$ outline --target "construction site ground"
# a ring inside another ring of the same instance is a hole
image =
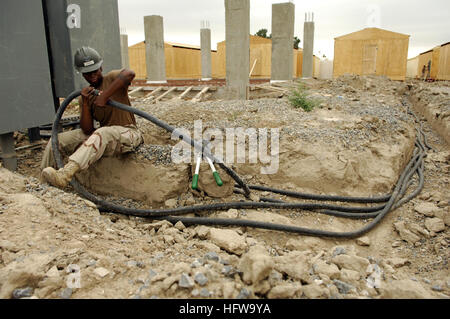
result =
[[[24,132],[15,132],[19,168],[16,174],[0,167],[0,298],[219,298],[262,298],[327,299],[391,298],[446,299],[450,296],[449,250],[450,200],[449,184],[450,148],[448,143],[450,116],[449,82],[428,83],[417,81],[397,82],[381,77],[344,76],[334,80],[303,80],[311,98],[319,99],[319,106],[309,113],[291,106],[288,100],[289,92],[297,83],[282,86],[280,91],[254,87],[248,101],[226,101],[219,88],[204,95],[201,102],[192,102],[198,91],[181,100],[174,99],[183,91],[174,91],[156,103],[145,98],[149,91],[138,91],[132,98],[133,106],[149,113],[174,126],[192,130],[195,120],[201,119],[205,127],[224,129],[228,127],[280,128],[280,171],[272,176],[260,174],[261,163],[232,165],[237,173],[248,183],[308,193],[351,196],[375,196],[389,194],[413,152],[416,123],[402,104],[402,99],[407,99],[422,123],[428,143],[432,148],[425,159],[425,184],[420,194],[383,218],[376,228],[357,239],[318,238],[276,231],[239,227],[193,226],[100,212],[94,204],[81,197],[70,188],[61,190],[40,182],[40,163],[47,139],[31,145]],[[145,143],[135,153],[119,158],[104,158],[81,177],[92,191],[112,201],[129,207],[146,208],[176,207],[245,200],[239,193],[216,194],[205,185],[202,192],[191,191],[192,164],[177,166],[170,161],[170,149],[176,143],[167,132],[142,119],[138,119],[138,126],[144,132]],[[337,218],[306,211],[273,209],[243,210],[203,212],[200,216],[257,220],[341,232],[359,229],[370,221]],[[133,182],[116,178],[119,169],[129,174],[135,166],[162,172],[160,181],[150,179],[147,184],[137,176]],[[253,191],[258,194],[294,202],[292,198]],[[78,108],[74,103],[64,116],[77,115]],[[207,167],[200,178],[210,175]]]

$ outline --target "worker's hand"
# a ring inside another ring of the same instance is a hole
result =
[[[95,106],[100,107],[105,107],[108,101],[109,100],[105,98],[103,94],[102,96],[103,91],[99,91],[99,95],[96,98],[94,102]]]
[[[94,88],[89,86],[90,87],[86,87],[81,90],[81,94],[84,98],[88,98],[90,94],[91,96],[92,92],[93,94]]]

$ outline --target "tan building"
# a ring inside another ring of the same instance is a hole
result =
[[[201,50],[199,46],[165,42],[166,75],[167,79],[197,79],[201,78]],[[130,68],[135,71],[137,79],[147,79],[145,41],[141,42],[129,47],[129,58]],[[217,55],[216,51],[212,49],[212,64],[216,63]]]
[[[430,78],[434,80],[450,80],[450,42],[437,46],[432,49],[422,53],[418,57],[418,62],[417,71],[418,77],[422,77],[422,70],[423,66],[428,67],[428,63],[431,63]],[[425,76],[427,76],[428,70],[425,71]]]
[[[167,42],[165,43],[166,75],[167,79],[201,79],[201,50],[199,46]],[[273,40],[256,36],[250,35],[250,66],[251,78],[259,78],[270,79],[271,75],[271,63],[272,41]],[[136,72],[136,79],[146,79],[147,75],[146,72],[145,41],[141,42],[129,47],[129,58],[130,68]],[[226,42],[222,41],[217,44],[217,51],[212,49],[212,74],[213,78],[223,79],[226,78]],[[293,71],[294,77],[301,77],[302,71],[302,49],[294,49]],[[314,77],[319,77],[320,59],[314,55],[313,73],[314,71]]]
[[[407,67],[407,60],[409,41],[409,35],[389,31],[377,28],[367,28],[362,30],[335,38],[333,76],[337,77],[344,74],[369,75],[383,75],[388,77],[393,80],[405,80]]]

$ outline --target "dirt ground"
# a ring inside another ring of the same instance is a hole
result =
[[[258,166],[237,165],[236,171],[252,184],[260,184],[304,192],[356,196],[378,195],[389,192],[412,153],[414,122],[401,104],[403,97],[412,102],[412,109],[420,118],[431,150],[425,160],[425,182],[423,191],[415,198],[388,214],[377,227],[359,239],[327,239],[245,227],[193,226],[99,212],[96,206],[68,189],[64,191],[39,182],[39,166],[46,140],[37,143],[35,148],[18,150],[18,172],[14,174],[0,167],[0,298],[279,298],[331,298],[335,299],[384,298],[450,298],[449,250],[450,200],[449,186],[450,148],[443,135],[449,122],[449,83],[398,82],[376,77],[345,76],[334,80],[312,80],[305,83],[311,95],[321,100],[321,105],[309,113],[290,107],[286,97],[254,99],[245,102],[211,101],[194,104],[167,101],[146,105],[139,98],[134,100],[133,106],[148,111],[172,125],[189,127],[194,119],[201,118],[209,125],[219,127],[215,117],[227,118],[230,124],[251,127],[283,127],[282,145],[291,145],[280,160],[281,174],[274,178],[258,176]],[[210,211],[203,216],[255,220],[337,231],[348,231],[363,227],[370,220],[348,220],[310,212],[273,209],[245,210]],[[134,207],[175,207],[244,200],[238,193],[216,198],[190,191],[187,184],[175,197],[162,198],[160,204],[143,203],[136,200],[111,196],[106,198]],[[171,164],[157,153],[169,138],[160,131],[139,121],[146,134],[146,144],[153,145],[152,160],[168,168]],[[423,111],[430,103],[439,110],[439,126]],[[20,132],[15,134],[16,147],[29,145],[28,137]],[[333,176],[328,182],[313,183],[324,171]],[[337,151],[347,160],[346,165],[336,165],[342,157],[333,157]],[[296,147],[302,140],[312,144],[311,149]],[[129,158],[133,161],[145,161],[139,153]],[[76,106],[68,114],[76,114]],[[282,200],[293,201],[279,195]]]

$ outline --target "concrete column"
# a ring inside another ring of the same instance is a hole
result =
[[[165,52],[164,47],[164,38],[163,17],[161,16],[153,15],[144,17],[144,25],[146,49],[147,82],[148,83],[167,83],[166,78]]]
[[[304,32],[303,47],[303,54],[302,77],[305,78],[311,78],[313,75],[313,57],[314,35],[314,29],[313,14],[305,14]]]
[[[126,68],[129,69],[130,67],[129,62],[128,43],[128,35],[124,34],[121,34],[120,36],[121,54],[122,68]]]
[[[1,156],[3,164],[3,166],[7,169],[12,171],[16,171],[17,169],[17,159],[15,151],[15,143],[13,135],[13,133],[6,133],[4,134],[0,134],[0,142]]]
[[[201,56],[202,76],[202,80],[211,80],[212,78],[212,69],[211,46],[211,30],[207,28],[203,28],[200,30],[201,36]]]
[[[250,63],[250,49],[249,45],[250,39],[250,0],[225,0],[226,24],[226,76],[227,94],[229,99],[248,99]]]
[[[272,46],[271,69],[271,82],[290,81],[293,79],[293,43],[295,19],[295,5],[292,3],[280,3],[272,5]]]

